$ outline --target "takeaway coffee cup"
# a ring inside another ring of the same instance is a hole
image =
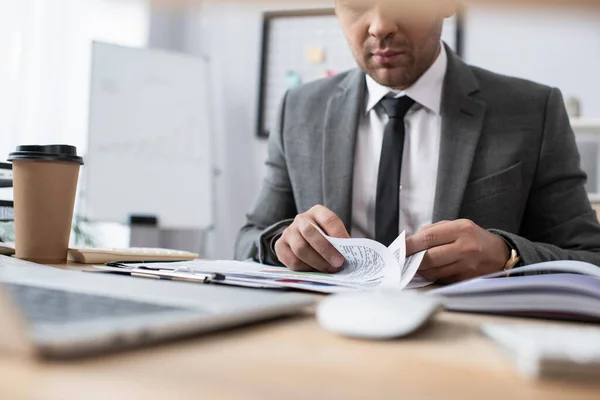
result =
[[[76,147],[64,145],[54,145],[36,146],[18,146],[16,150],[10,154],[8,160],[13,163],[14,209],[15,216],[16,258],[42,263],[64,263],[67,257],[79,171],[84,160],[77,155]]]

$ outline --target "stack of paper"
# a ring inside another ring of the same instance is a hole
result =
[[[346,259],[340,273],[334,274],[295,272],[283,267],[268,266],[252,262],[222,261],[204,261],[200,260],[176,263],[148,263],[124,264],[96,267],[101,269],[116,272],[127,272],[139,276],[153,275],[161,275],[162,278],[194,281],[200,275],[205,282],[205,277],[212,282],[239,286],[265,288],[292,288],[324,293],[336,293],[345,291],[370,289],[381,286],[392,286],[399,289],[421,287],[431,284],[416,275],[425,253],[420,253],[408,258],[405,257],[405,237],[404,233],[388,248],[375,241],[364,239],[338,239],[325,236]]]

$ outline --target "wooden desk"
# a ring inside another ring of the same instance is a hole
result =
[[[440,314],[429,327],[410,339],[382,342],[360,341],[337,337],[321,330],[308,310],[306,315],[203,336],[193,339],[84,360],[64,362],[42,362],[26,359],[0,357],[0,399],[188,399],[341,399],[352,398],[453,399],[600,399],[600,383],[546,382],[529,382],[516,375],[509,359],[491,342],[478,332],[478,324],[484,321],[510,321],[514,319],[447,313]]]

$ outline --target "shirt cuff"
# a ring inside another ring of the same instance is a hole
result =
[[[258,238],[257,249],[258,247],[257,261],[263,264],[272,265],[282,265],[276,255],[275,248],[275,244],[282,235],[285,230],[293,223],[293,219],[281,221],[265,229]]]
[[[520,258],[519,262],[514,266],[515,269],[524,265],[523,258],[520,253],[518,247],[514,241],[504,232],[499,230],[492,229],[488,230],[488,231],[500,237],[507,245],[509,249],[509,259],[513,249],[514,250],[515,250]]]

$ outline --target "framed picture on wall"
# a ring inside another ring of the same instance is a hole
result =
[[[262,51],[259,82],[258,120],[257,135],[264,138],[269,136],[280,103],[286,91],[302,84],[349,70],[357,66],[338,22],[334,9],[291,10],[267,12],[263,16],[263,28]],[[446,20],[442,39],[461,56],[462,50],[462,13],[458,13],[456,17]]]

